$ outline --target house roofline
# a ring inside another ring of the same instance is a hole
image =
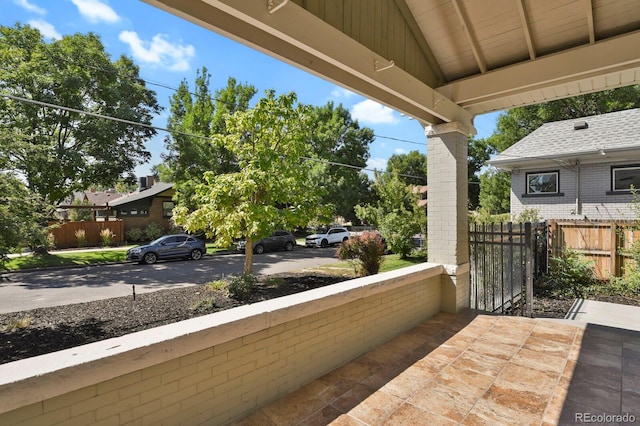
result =
[[[620,148],[604,148],[567,154],[551,156],[523,157],[501,158],[492,159],[487,161],[488,164],[502,170],[510,171],[515,168],[528,164],[534,165],[542,163],[554,163],[558,165],[568,167],[574,165],[569,162],[575,160],[585,161],[589,163],[600,163],[624,160],[633,160],[633,158],[626,157],[622,157],[621,154],[632,153],[638,153],[638,147],[622,147]],[[640,160],[640,155],[637,159]]]

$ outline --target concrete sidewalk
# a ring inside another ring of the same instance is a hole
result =
[[[564,319],[575,321],[612,327],[631,330],[640,331],[640,306],[633,306],[604,302],[581,299],[576,300]]]

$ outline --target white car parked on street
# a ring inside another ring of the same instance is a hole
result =
[[[335,245],[347,241],[350,237],[350,233],[347,228],[341,227],[333,227],[324,232],[313,234],[306,237],[305,244],[306,247],[326,247],[330,245]]]

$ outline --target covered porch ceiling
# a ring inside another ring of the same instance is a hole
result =
[[[457,121],[474,134],[473,117],[479,114],[640,83],[640,0],[248,0],[142,0],[150,4],[329,80],[429,124],[438,124]]]

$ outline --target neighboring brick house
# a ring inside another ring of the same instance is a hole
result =
[[[511,174],[511,193],[510,198],[511,214],[517,216],[526,209],[537,209],[542,219],[594,219],[607,220],[634,219],[637,213],[633,208],[631,186],[640,189],[640,109],[629,110],[545,124],[491,160],[490,164]]]
[[[137,228],[144,229],[149,223],[156,223],[168,231],[171,226],[171,218],[174,205],[172,198],[174,194],[173,183],[153,183],[153,179],[149,179],[146,184],[142,184],[138,191],[119,198],[108,204],[118,218],[123,220],[124,228],[124,233],[128,232],[132,228]]]

